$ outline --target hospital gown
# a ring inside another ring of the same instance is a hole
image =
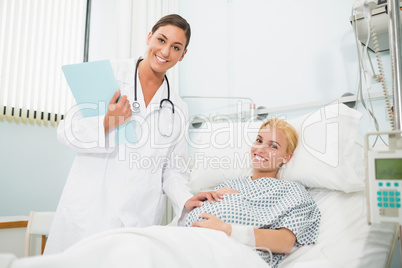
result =
[[[299,183],[265,177],[253,181],[250,177],[245,177],[227,181],[217,186],[214,190],[224,187],[228,187],[238,191],[239,194],[226,194],[221,201],[212,204],[207,201],[204,202],[203,206],[196,208],[190,212],[186,219],[186,226],[191,226],[192,222],[204,220],[198,216],[202,213],[208,213],[216,216],[225,222],[231,224],[235,224],[248,225],[263,229],[273,229],[286,228],[292,231],[296,237],[296,241],[295,246],[311,245],[317,241],[319,225],[321,216],[320,212],[314,201],[304,187]],[[279,254],[273,253],[272,267],[277,267],[286,254]],[[268,263],[270,263],[270,257],[268,252],[257,251],[260,256]]]

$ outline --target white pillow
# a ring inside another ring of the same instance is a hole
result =
[[[299,136],[299,143],[290,162],[283,166],[278,178],[299,182],[307,187],[325,188],[347,192],[359,191],[364,189],[363,148],[360,144],[355,142],[357,137],[357,130],[362,114],[342,104],[333,104],[319,109],[315,112],[288,121],[296,130]],[[250,164],[250,152],[251,146],[255,139],[262,122],[231,123],[227,122],[215,124],[204,124],[203,129],[195,130],[199,132],[190,140],[190,151],[193,151],[193,165],[191,175],[190,186],[194,192],[210,189],[228,179],[232,179],[242,176],[250,175],[252,171]]]
[[[307,187],[318,188],[325,188],[347,192],[359,191],[364,189],[364,153],[362,145],[356,142],[358,125],[363,114],[342,104],[334,104],[323,107],[313,113],[288,121],[296,130],[299,136],[299,143],[291,160],[282,169],[279,176],[282,179],[299,182]]]

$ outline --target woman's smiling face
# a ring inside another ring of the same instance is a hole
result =
[[[178,27],[171,25],[167,25],[158,28],[154,33],[149,33],[147,40],[148,49],[147,53],[147,57],[149,60],[152,68],[154,72],[159,73],[166,73],[166,71],[174,66],[177,62],[182,60],[187,51],[185,47],[187,43],[187,39],[184,30]]]
[[[261,129],[258,134],[256,139],[251,148],[251,154],[252,166],[256,171],[269,174],[270,177],[275,177],[279,169],[283,164],[288,162],[291,158],[292,154],[287,153],[287,149],[288,143],[286,137],[281,130],[275,128],[269,125]]]

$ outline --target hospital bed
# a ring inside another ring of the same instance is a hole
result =
[[[364,189],[364,151],[357,135],[357,130],[362,114],[341,104],[335,104],[326,106],[300,117],[288,120],[297,130],[300,141],[292,159],[282,171],[280,176],[288,180],[297,181],[305,185],[321,210],[322,216],[318,240],[315,245],[301,247],[295,250],[280,263],[279,268],[294,267],[388,267],[399,233],[396,225],[392,224],[369,225],[367,221],[366,204]],[[50,256],[16,259],[12,256],[0,256],[0,267],[14,268],[33,267],[128,267],[224,267],[268,267],[253,250],[231,239],[221,232],[206,229],[169,226],[155,226],[146,228],[127,228],[105,232],[83,240],[62,254]],[[217,123],[205,122],[197,129],[190,130],[188,138],[192,157],[190,168],[191,175],[190,186],[194,192],[209,190],[225,180],[250,174],[247,161],[242,157],[247,154],[262,122],[250,120],[236,123],[227,121]]]
[[[302,247],[293,252],[282,261],[279,267],[389,267],[393,251],[399,235],[398,226],[394,224],[387,224],[369,225],[367,221],[365,189],[365,170],[364,150],[361,137],[358,137],[358,129],[362,114],[341,103],[335,103],[318,108],[304,115],[287,120],[295,127],[299,135],[299,144],[292,159],[281,173],[282,178],[299,182],[305,185],[320,209],[322,216],[317,245]],[[218,158],[227,157],[230,164],[222,168],[217,168],[210,165],[206,167],[201,165],[202,161],[194,159],[190,184],[193,190],[206,190],[227,179],[248,175],[250,171],[240,166],[236,156],[248,153],[251,145],[262,122],[254,122],[250,120],[239,124],[234,124],[233,131],[235,135],[229,138],[230,132],[221,129],[228,129],[230,124],[226,122],[212,123],[203,130],[196,131],[192,138],[194,145],[205,145],[209,141],[216,144],[201,149],[189,148],[194,151],[193,156]],[[274,115],[280,118],[286,119],[284,115],[279,112]],[[227,140],[234,140],[236,144],[228,144]]]

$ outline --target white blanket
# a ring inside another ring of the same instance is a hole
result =
[[[173,267],[177,268],[200,267],[250,267],[257,268],[261,267],[268,268],[267,264],[250,248],[241,244],[230,238],[223,232],[200,228],[157,226],[143,228],[126,228],[108,231],[85,239],[60,254],[49,255],[12,260],[7,268],[81,268],[89,268],[93,267],[100,268],[139,267],[143,268],[150,267]]]
[[[317,243],[313,246],[306,246],[297,250],[284,259],[280,266],[282,268],[319,268],[323,267],[334,268],[372,268],[385,267],[388,255],[395,230],[394,224],[368,225],[367,218],[364,192],[345,193],[340,191],[335,191],[319,189],[313,189],[310,193],[318,205],[322,213],[322,219]]]

